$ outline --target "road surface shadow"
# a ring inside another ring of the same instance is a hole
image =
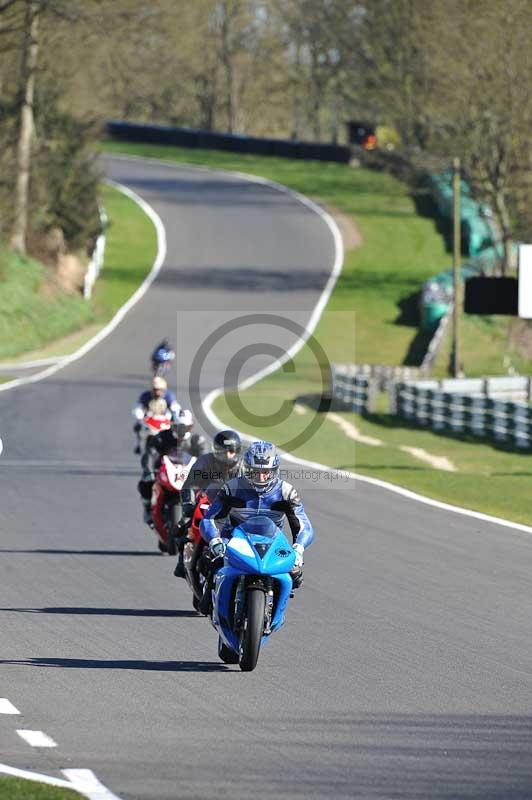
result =
[[[43,607],[45,608],[3,607],[0,611],[28,613],[59,614],[86,615],[107,615],[147,617],[191,617],[199,619],[203,617],[194,610],[184,609],[140,609],[118,608],[76,607]]]
[[[157,661],[135,660],[113,660],[62,658],[29,658],[17,660],[0,660],[0,664],[20,665],[27,666],[61,668],[84,669],[133,670],[147,671],[188,672],[221,672],[228,671],[228,667],[221,662],[189,661]]]

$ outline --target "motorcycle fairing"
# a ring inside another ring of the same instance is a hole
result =
[[[242,576],[251,575],[270,577],[274,587],[274,601],[270,632],[278,630],[285,621],[284,614],[292,588],[292,580],[289,574],[295,563],[295,553],[282,533],[278,528],[273,536],[247,535],[244,525],[236,527],[228,543],[225,558],[225,564],[216,574],[213,592],[213,613],[212,622],[225,644],[236,652],[240,649],[239,634],[232,629],[233,615],[237,593],[242,591]],[[267,544],[268,546],[262,557],[255,549],[254,544]],[[269,637],[268,633],[262,637],[261,647]]]

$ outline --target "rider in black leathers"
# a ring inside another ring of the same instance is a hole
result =
[[[242,444],[239,434],[233,430],[222,430],[215,435],[211,453],[205,453],[198,458],[191,468],[181,491],[182,509],[182,525],[184,529],[189,527],[195,508],[195,490],[205,490],[211,486],[210,492],[213,496],[224,483],[239,474],[241,459]],[[180,551],[178,561],[173,574],[177,577],[185,577],[182,552]]]

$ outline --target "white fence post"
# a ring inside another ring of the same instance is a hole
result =
[[[99,204],[99,215],[102,232],[98,237],[84,277],[84,286],[83,295],[85,300],[89,300],[92,294],[94,284],[98,277],[104,262],[104,257],[106,237],[105,231],[108,220],[103,206]]]

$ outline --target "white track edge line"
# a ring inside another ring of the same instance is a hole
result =
[[[55,356],[23,362],[0,362],[0,369],[4,371],[20,369],[31,369],[40,366],[44,366],[55,363],[65,358],[63,354],[60,356]]]
[[[112,793],[102,784],[98,780],[91,770],[82,769],[78,770],[74,769],[61,770],[70,780],[58,778],[40,773],[24,770],[6,765],[0,763],[0,774],[3,774],[22,779],[29,780],[49,785],[76,791],[91,800],[121,800],[116,795]]]
[[[155,279],[161,268],[166,256],[166,231],[160,218],[153,208],[137,194],[127,187],[110,179],[104,181],[113,186],[136,203],[152,221],[156,229],[157,239],[157,255],[149,273],[137,290],[115,314],[113,318],[93,337],[86,342],[83,346],[73,353],[62,358],[60,362],[34,375],[0,384],[0,392],[40,381],[54,374],[65,366],[79,359],[92,349],[111,333],[130,310],[144,295]]]
[[[71,787],[76,791],[83,794],[91,800],[120,800],[120,798],[109,790],[99,781],[94,773],[88,769],[65,769],[61,771],[69,778]]]
[[[0,763],[0,774],[4,774],[20,778],[39,782],[59,787],[72,789],[73,787],[69,781],[39,773],[24,770],[6,765]]]

